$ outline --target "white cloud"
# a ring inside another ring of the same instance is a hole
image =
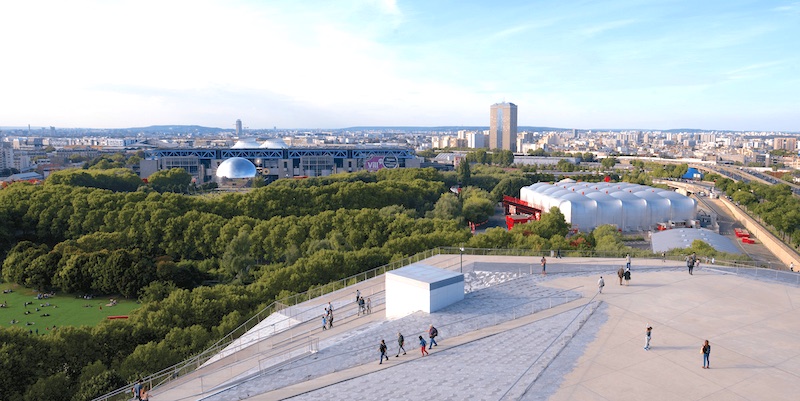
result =
[[[695,84],[719,89],[718,83],[735,79],[760,84],[783,80],[799,59],[780,42],[797,36],[797,26],[781,23],[749,19],[748,11],[733,10],[724,16],[708,15],[675,16],[679,12],[657,8],[639,12],[635,5],[596,6],[509,4],[500,15],[478,3],[458,8],[438,3],[381,0],[313,0],[274,2],[251,0],[45,0],[0,3],[0,30],[3,72],[0,76],[0,125],[123,126],[163,123],[196,123],[223,126],[240,117],[252,127],[330,127],[346,125],[411,125],[486,124],[487,106],[502,99],[518,103],[525,125],[582,126],[577,121],[623,119],[612,108],[628,105],[625,90],[641,95],[663,88],[673,97]],[[651,118],[656,111],[640,110],[641,119]],[[782,65],[771,65],[766,60],[782,59]],[[662,13],[676,20],[659,20]]]

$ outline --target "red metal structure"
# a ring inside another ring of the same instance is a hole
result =
[[[506,220],[508,230],[511,230],[515,224],[522,224],[530,221],[537,220],[541,218],[542,211],[532,206],[522,199],[504,195],[503,200],[503,204]]]

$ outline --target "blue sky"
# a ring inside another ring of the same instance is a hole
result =
[[[237,118],[250,128],[334,128],[371,125],[431,126],[444,125],[488,125],[490,104],[505,100],[519,106],[519,125],[573,128],[688,128],[767,131],[800,131],[800,1],[763,0],[755,1],[612,0],[594,1],[491,1],[292,0],[276,1],[208,0],[90,0],[50,1],[7,1],[0,4],[0,126],[125,127],[164,124],[193,124],[231,128]]]

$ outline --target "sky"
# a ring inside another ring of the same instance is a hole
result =
[[[0,126],[36,126],[116,128],[179,124],[231,128],[239,118],[247,128],[340,128],[356,126],[489,126],[489,106],[500,101],[517,104],[519,125],[587,129],[615,128],[662,129],[685,128],[753,131],[800,131],[800,0],[617,0],[589,1],[353,0],[32,0],[0,3]]]

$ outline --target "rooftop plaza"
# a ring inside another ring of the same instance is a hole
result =
[[[597,258],[548,258],[546,275],[542,275],[538,256],[436,255],[421,262],[428,265],[465,273],[465,299],[430,314],[418,312],[396,319],[385,318],[384,275],[287,308],[271,316],[198,370],[155,388],[153,400],[428,400],[629,400],[794,400],[800,391],[800,335],[800,276],[795,273],[704,264],[690,276],[682,262],[657,259],[633,259],[630,285],[620,285],[616,273],[625,260]],[[441,333],[429,356],[420,356],[418,336],[424,336],[432,323]],[[329,302],[335,307],[334,327],[323,332],[320,318]],[[372,301],[372,314],[361,314],[354,302],[356,289]],[[710,369],[702,369],[701,345],[705,339],[711,343]],[[388,344],[390,359],[379,365],[378,344],[382,338]],[[645,326],[653,326],[651,350],[644,350]],[[404,334],[406,354],[397,355],[397,332]],[[597,281],[602,274],[606,283],[602,294],[598,294]]]

